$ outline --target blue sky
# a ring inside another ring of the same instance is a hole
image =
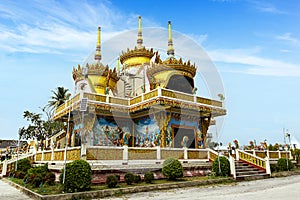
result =
[[[224,143],[237,139],[243,144],[247,144],[251,140],[262,141],[266,138],[270,143],[283,142],[283,128],[288,129],[293,138],[300,140],[300,119],[298,115],[300,110],[300,62],[299,58],[300,48],[300,3],[296,0],[275,0],[269,1],[243,0],[157,1],[159,0],[145,1],[31,1],[22,0],[10,1],[1,0],[0,5],[0,68],[1,72],[0,87],[1,98],[0,111],[0,139],[6,139],[17,138],[17,129],[27,124],[22,117],[23,111],[28,110],[35,112],[40,112],[39,108],[45,105],[51,95],[50,91],[58,86],[63,86],[72,90],[73,82],[71,75],[72,68],[82,63],[95,48],[96,31],[98,26],[102,27],[102,39],[106,41],[113,36],[127,30],[136,29],[137,21],[137,16],[141,15],[143,19],[143,27],[166,27],[167,21],[171,20],[174,31],[180,32],[190,37],[202,47],[213,61],[221,76],[225,90],[227,114],[223,126],[219,128],[220,140]]]

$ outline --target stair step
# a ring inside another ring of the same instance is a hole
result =
[[[236,176],[236,180],[251,180],[262,179],[270,177],[271,176],[265,173],[262,174],[250,175],[242,175]]]
[[[252,175],[261,174],[265,174],[265,172],[261,171],[246,171],[242,172],[236,172],[237,175]]]
[[[266,171],[260,169],[245,162],[241,161],[237,161],[235,162],[236,174],[236,179],[239,180],[249,180],[260,179],[265,178],[270,176],[264,172]]]

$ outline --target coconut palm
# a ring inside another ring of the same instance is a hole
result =
[[[48,105],[47,106],[53,109],[57,108],[58,107],[64,103],[66,101],[68,94],[67,94],[69,90],[63,87],[57,87],[55,91],[53,90],[50,91],[53,93],[53,97],[52,95],[51,98],[48,102]]]

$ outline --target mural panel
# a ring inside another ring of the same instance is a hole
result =
[[[151,147],[160,146],[161,144],[161,138],[159,128],[156,123],[152,116],[147,116],[149,117],[144,117],[136,121],[135,132],[135,146],[142,147]]]

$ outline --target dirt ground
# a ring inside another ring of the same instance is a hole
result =
[[[197,200],[201,199],[218,200],[261,200],[270,199],[274,200],[291,199],[300,199],[300,175],[292,176],[286,177],[265,179],[245,182],[239,182],[228,185],[224,185],[190,188],[175,189],[166,191],[148,192],[133,194],[124,195],[120,197],[108,198],[111,200],[142,200],[146,199],[153,200],[176,199],[185,200]]]

